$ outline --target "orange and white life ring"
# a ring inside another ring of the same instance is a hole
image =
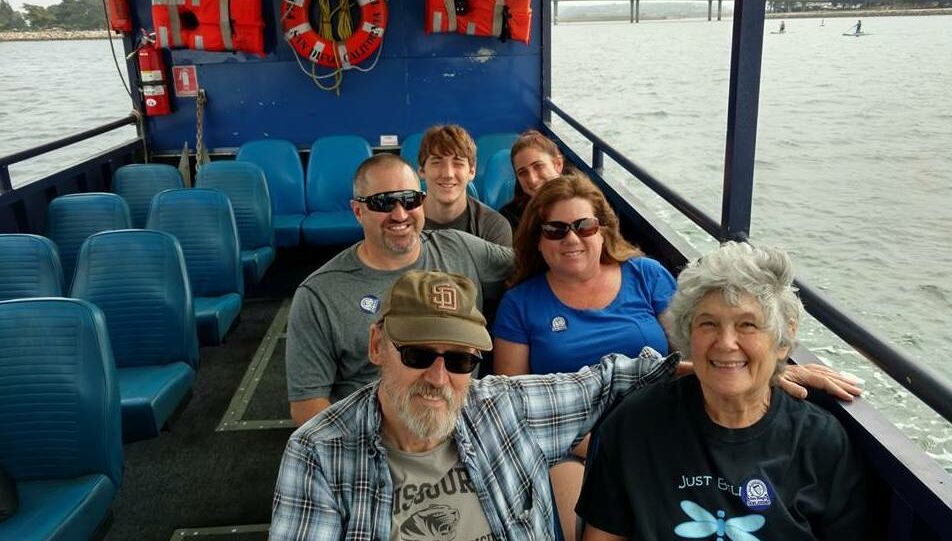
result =
[[[361,14],[361,20],[351,35],[343,41],[335,41],[325,38],[313,29],[309,20],[309,16],[312,0],[283,0],[282,26],[286,40],[299,55],[319,65],[332,68],[349,69],[370,57],[380,46],[386,26],[388,13],[385,0],[357,0]]]

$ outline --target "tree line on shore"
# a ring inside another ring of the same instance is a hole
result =
[[[101,0],[63,0],[59,3],[46,7],[27,3],[23,4],[22,12],[13,9],[7,0],[0,0],[0,31],[33,31],[54,29],[73,30],[93,30],[105,28],[103,5]]]

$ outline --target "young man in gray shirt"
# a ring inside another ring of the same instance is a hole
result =
[[[461,274],[476,282],[480,308],[485,294],[498,295],[512,267],[512,250],[456,230],[422,231],[424,218],[419,180],[409,165],[395,155],[379,154],[365,161],[356,172],[352,208],[364,231],[364,240],[340,253],[306,279],[296,291],[289,314],[286,359],[288,392],[292,418],[299,426],[329,405],[377,378],[377,368],[367,361],[368,341],[367,329],[378,317],[381,300],[395,280],[409,269],[436,270]]]
[[[506,246],[512,246],[512,230],[510,224],[501,214],[467,194],[467,186],[475,179],[477,152],[475,143],[466,130],[457,125],[438,125],[427,129],[421,142],[418,158],[419,174],[426,182],[428,195],[423,205],[426,218],[424,228],[428,230],[453,229],[464,231],[494,243]]]

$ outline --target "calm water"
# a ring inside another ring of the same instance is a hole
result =
[[[857,38],[841,37],[854,20],[787,20],[787,34],[765,36],[752,237],[757,241],[783,246],[793,254],[803,277],[911,356],[949,376],[952,336],[947,329],[952,311],[952,184],[952,50],[951,17],[867,18],[863,28],[872,35]],[[553,93],[555,101],[620,150],[715,216],[719,216],[729,70],[730,22],[682,21],[670,22],[567,24],[554,27]],[[108,41],[0,43],[0,156],[125,116],[131,108],[110,55]],[[867,397],[932,455],[952,469],[952,427],[822,329],[809,324],[800,332],[803,341],[828,362],[866,380]],[[15,186],[135,136],[132,127],[12,168]],[[610,181],[644,199],[702,252],[713,246],[712,241],[618,170],[607,163]],[[73,68],[57,67],[62,57],[70,57]],[[568,141],[574,141],[570,127],[559,130]],[[591,152],[579,144],[583,157]]]

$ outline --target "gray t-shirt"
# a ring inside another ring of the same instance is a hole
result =
[[[454,440],[449,439],[435,449],[424,453],[407,453],[394,448],[385,441],[394,493],[390,541],[490,541],[495,539],[489,525],[465,466],[460,462]]]
[[[391,271],[371,269],[362,263],[356,255],[357,244],[344,250],[307,278],[296,290],[289,315],[286,354],[287,384],[289,402],[328,397],[333,403],[378,378],[377,368],[368,361],[369,327],[378,319],[383,299],[394,281],[405,272],[412,269],[437,270],[461,274],[476,282],[478,295],[477,305],[482,307],[484,300],[498,300],[513,264],[513,250],[456,230],[442,230],[421,232],[421,254],[415,263],[405,268]]]
[[[505,246],[512,246],[512,229],[508,221],[499,213],[471,196],[467,196],[467,206],[463,213],[454,220],[441,224],[426,218],[424,229],[429,230],[454,229],[466,232],[491,242]]]

